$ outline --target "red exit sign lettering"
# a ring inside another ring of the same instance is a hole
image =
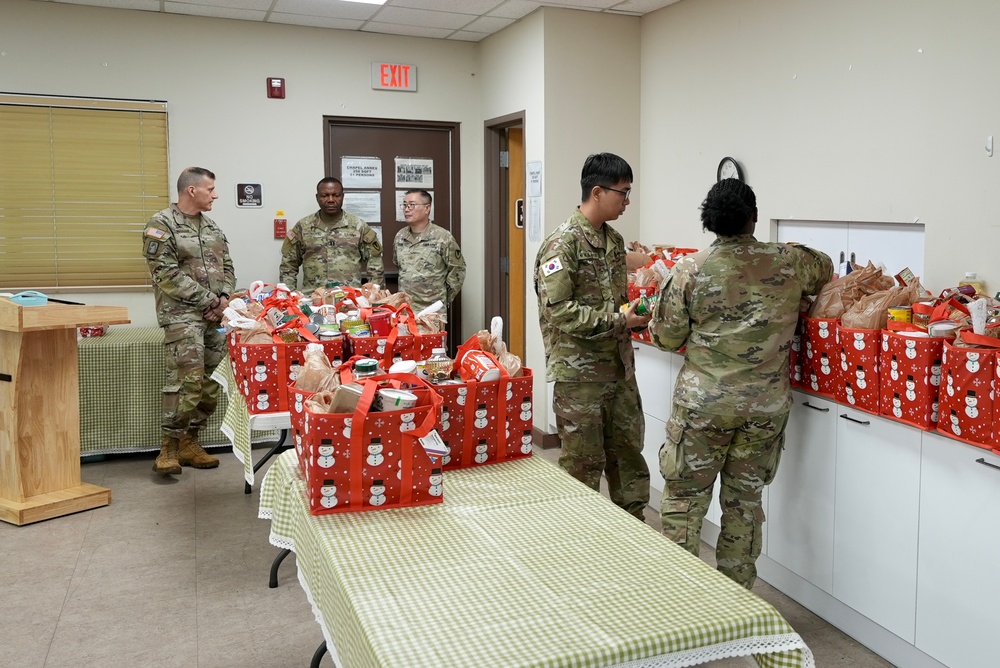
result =
[[[414,93],[417,89],[417,69],[415,65],[377,62],[372,62],[372,89],[377,90],[410,91]]]

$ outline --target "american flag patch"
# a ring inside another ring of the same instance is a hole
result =
[[[163,237],[165,231],[155,228],[150,228],[146,230],[146,236],[147,236],[159,239]]]
[[[543,275],[547,277],[563,269],[563,266],[559,257],[555,257],[544,263],[541,268],[542,268]]]

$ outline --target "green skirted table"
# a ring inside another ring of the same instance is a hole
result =
[[[261,485],[259,517],[271,520],[270,543],[295,552],[298,575],[337,666],[344,668],[437,668],[481,666],[677,668],[729,657],[752,655],[766,668],[814,666],[812,654],[801,638],[770,604],[738,585],[546,461],[537,457],[445,473],[443,503],[431,506],[311,516],[294,449],[281,454],[268,470]]]
[[[162,328],[111,326],[103,336],[79,339],[78,347],[81,456],[129,453],[159,450],[161,445],[162,391],[166,376]],[[221,429],[223,416],[227,407],[226,395],[222,391],[217,409],[199,436],[205,445],[229,445]]]

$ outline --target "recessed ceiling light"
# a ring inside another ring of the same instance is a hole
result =
[[[354,2],[364,4],[383,5],[387,0],[344,0],[350,2]]]

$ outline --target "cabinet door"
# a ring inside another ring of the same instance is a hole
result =
[[[836,461],[833,595],[849,606],[908,642],[914,642],[921,433],[917,429],[838,405]]]
[[[1000,456],[926,431],[923,436],[919,529],[920,560],[918,569],[916,647],[952,668],[977,668],[999,663],[996,642],[1000,580],[996,574],[1000,559],[1000,472]]]
[[[643,456],[649,468],[650,476],[650,486],[662,494],[665,485],[659,464],[659,450],[665,439],[665,423],[648,414],[644,414],[645,424]]]
[[[834,402],[793,391],[793,406],[786,431],[785,446],[776,477],[768,488],[767,529],[767,553],[770,558],[826,592],[831,594],[833,584],[834,506],[836,457],[837,453],[836,435],[838,405]]]
[[[666,352],[646,343],[634,343],[636,378],[643,404],[643,411],[664,423],[670,419],[674,381],[677,372],[670,359],[678,356],[673,353]]]

